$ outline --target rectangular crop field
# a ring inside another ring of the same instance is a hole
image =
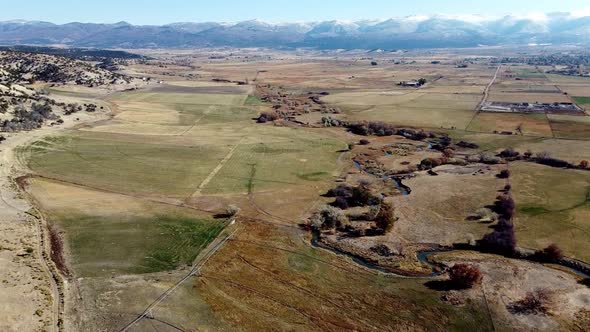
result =
[[[590,140],[590,116],[579,116],[557,115],[548,115],[555,137],[564,138]]]
[[[545,114],[523,114],[507,113],[485,112],[480,112],[474,119],[466,130],[471,131],[487,133],[506,131],[516,133],[517,133],[517,128],[520,127],[524,135],[551,137],[553,136],[551,128]]]
[[[122,95],[118,97],[118,101],[156,103],[169,104],[195,104],[218,105],[243,105],[248,95],[232,94],[205,94],[183,93],[154,93],[140,92],[138,93],[130,93]]]

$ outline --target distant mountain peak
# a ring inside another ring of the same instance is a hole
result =
[[[448,47],[465,47],[483,45],[522,44],[553,44],[570,43],[590,45],[590,10],[573,13],[533,13],[525,15],[510,15],[502,17],[487,17],[479,15],[418,15],[385,19],[369,19],[353,21],[333,20],[314,22],[284,22],[272,23],[257,19],[234,23],[212,22],[180,22],[159,26],[147,25],[137,26],[124,21],[111,24],[74,23],[57,25],[46,22],[19,20],[0,22],[0,44],[29,44],[38,45],[61,44],[80,47],[123,48],[188,48],[218,46],[249,47],[310,47],[336,49],[392,49]]]

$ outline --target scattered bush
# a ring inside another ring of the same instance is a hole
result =
[[[546,314],[549,312],[552,300],[551,293],[546,289],[538,289],[533,292],[528,292],[525,297],[521,300],[513,303],[508,306],[508,308],[512,313],[519,314]]]
[[[383,244],[379,244],[370,248],[371,251],[379,255],[379,256],[388,257],[393,255],[393,253],[389,247],[387,245]]]
[[[513,149],[515,148],[510,147],[500,152],[499,156],[503,158],[508,158],[513,159],[511,158],[516,158],[521,154]]]
[[[589,161],[585,160],[582,160],[579,165],[579,167],[583,169],[587,169],[590,165]]]
[[[360,145],[369,145],[370,143],[370,141],[366,139],[361,139],[359,142]]]
[[[225,213],[226,217],[230,218],[236,216],[241,210],[238,206],[231,204],[225,208]]]
[[[457,146],[464,148],[473,149],[477,149],[480,147],[477,144],[464,141],[459,141],[461,142],[457,143]]]
[[[490,153],[482,153],[479,157],[479,161],[486,164],[497,164],[501,163],[501,159],[497,157]]]
[[[561,249],[555,244],[552,244],[542,250],[537,251],[535,254],[535,258],[538,260],[546,262],[556,262],[562,259],[563,257],[563,253]]]
[[[343,126],[343,122],[341,120],[335,119],[332,118],[328,116],[329,117],[322,117],[321,122],[321,124],[325,127],[339,127]]]
[[[448,158],[444,157],[440,157],[442,158],[427,158],[422,160],[419,165],[419,169],[424,170],[428,170],[448,163]]]
[[[466,289],[471,288],[482,283],[483,276],[479,268],[475,266],[467,264],[456,264],[449,269],[449,282],[455,287],[461,289]]]
[[[509,170],[503,170],[496,176],[501,179],[506,179],[510,178],[511,173],[510,172]]]
[[[279,119],[279,117],[278,113],[274,112],[262,112],[259,117],[257,121],[259,122],[257,123],[265,123],[269,121],[274,121]]]

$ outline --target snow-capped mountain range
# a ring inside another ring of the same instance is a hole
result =
[[[202,23],[175,23],[161,26],[137,25],[121,22],[113,24],[71,23],[59,25],[47,22],[19,20],[0,22],[0,44],[66,45],[80,47],[123,48],[178,48],[227,46],[240,47],[310,47],[328,49],[380,49],[458,47],[468,47],[481,45],[564,44],[590,45],[590,12],[573,13],[532,14],[525,16],[509,16],[490,18],[474,15],[459,15],[415,16],[378,20],[303,22],[305,23],[271,23],[255,20],[233,23],[206,22]]]

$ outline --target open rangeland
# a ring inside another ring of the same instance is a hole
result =
[[[138,89],[110,94],[101,102],[112,111],[109,118],[33,137],[16,150],[16,163],[30,175],[19,182],[48,223],[54,261],[66,280],[64,327],[66,331],[148,331],[256,331],[267,330],[320,331],[501,331],[515,329],[522,331],[583,331],[590,295],[580,276],[557,266],[478,252],[475,243],[500,226],[492,203],[511,186],[516,208],[514,223],[519,248],[542,249],[555,242],[567,257],[590,262],[588,242],[588,171],[537,165],[534,153],[541,152],[577,165],[588,158],[585,116],[501,114],[476,111],[483,98],[517,101],[571,101],[556,85],[583,86],[585,81],[563,79],[526,65],[501,66],[499,79],[493,79],[498,66],[486,57],[468,59],[449,51],[381,54],[368,61],[365,53],[330,54],[309,51],[306,59],[285,50],[259,58],[253,50],[144,51],[155,58],[122,66],[120,72],[153,79]],[[316,212],[335,202],[327,192],[339,186],[379,204],[344,208],[346,223],[330,230],[309,232]],[[510,306],[537,288],[545,288],[556,298],[549,314],[516,314]],[[456,263],[477,265],[484,279],[469,290],[450,288],[446,270]],[[373,223],[387,204],[393,204],[391,231],[382,233],[375,227],[363,229],[362,235],[344,232]],[[355,122],[373,122],[386,129],[413,128],[390,133],[355,135],[349,126]],[[53,90],[64,98],[92,98],[92,89],[59,87]],[[509,162],[496,155],[509,146],[522,153],[530,148],[534,157]],[[276,87],[279,92],[273,103],[258,92]],[[402,87],[398,82],[426,79],[422,87]],[[302,102],[319,108],[313,112],[296,109]],[[260,121],[261,112],[275,113],[276,119]],[[325,117],[348,122],[325,126]],[[509,181],[498,175],[510,169]],[[456,250],[453,245],[469,247],[469,251]]]

